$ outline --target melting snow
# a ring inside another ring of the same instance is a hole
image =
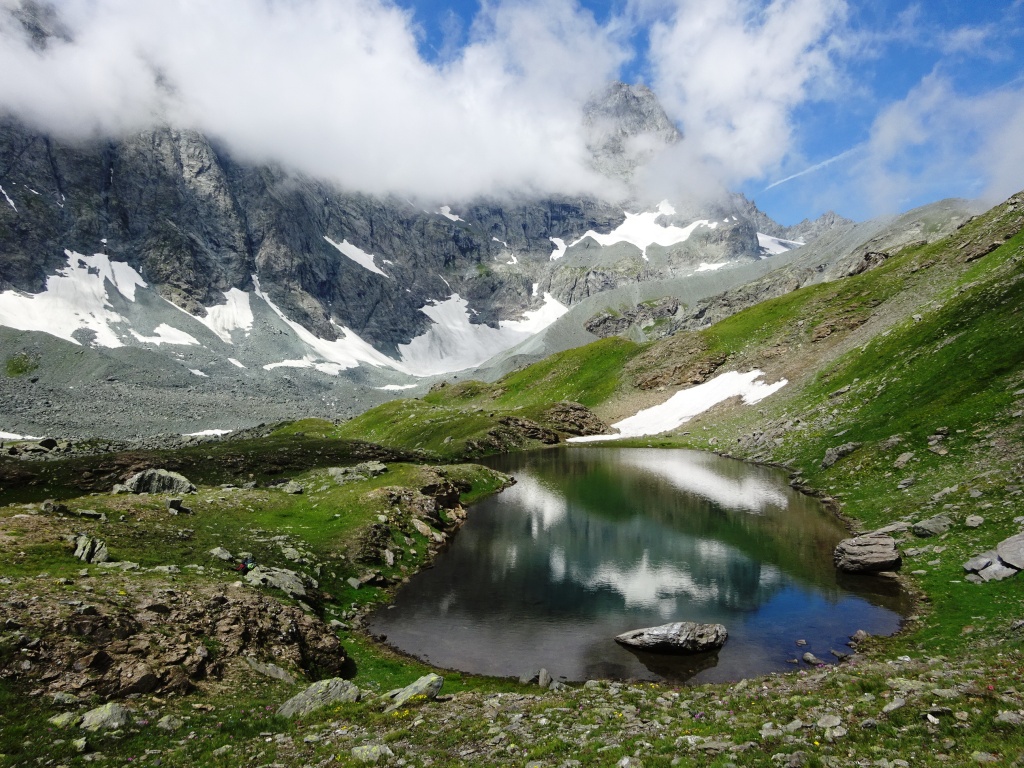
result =
[[[416,388],[419,384],[396,385],[398,384],[390,384],[379,387],[374,388],[378,390],[389,391],[398,391],[411,389]]]
[[[387,274],[377,267],[374,261],[375,257],[345,240],[340,243],[335,242],[328,237],[324,236],[325,240],[350,259],[370,271],[389,278]]]
[[[760,248],[773,256],[797,248],[801,247],[804,243],[774,237],[758,232],[757,235]]]
[[[448,206],[441,206],[438,212],[445,217],[453,221],[464,221],[461,217],[451,212],[451,208]]]
[[[754,404],[776,392],[788,383],[786,379],[770,384],[758,380],[765,374],[759,370],[754,370],[747,373],[729,372],[722,374],[707,382],[678,392],[664,403],[640,411],[636,414],[612,425],[619,430],[619,434],[570,438],[569,442],[591,442],[603,440],[613,440],[660,434],[678,427],[695,416],[732,397],[741,396],[745,404]]]
[[[193,437],[191,436],[219,436],[230,433],[234,430],[226,429],[209,429],[198,432],[192,433],[187,433],[183,436]]]
[[[16,213],[18,212],[14,202],[7,193],[1,185],[0,187],[0,194],[4,194],[3,195],[7,202]]]
[[[548,326],[569,310],[549,293],[545,293],[543,307],[526,313],[523,320],[501,322],[498,330],[483,324],[471,324],[468,303],[456,293],[447,300],[425,306],[420,310],[436,323],[426,333],[399,347],[402,363],[406,371],[416,376],[427,376],[456,371],[475,366],[528,338]]]
[[[143,336],[134,330],[129,331],[139,341],[145,343],[159,345],[163,344],[182,345],[200,345],[199,341],[187,333],[164,323],[156,327],[153,332],[156,335],[149,337]]]
[[[697,228],[703,226],[713,228],[718,225],[707,220],[698,220],[682,228],[673,225],[665,226],[657,223],[657,219],[662,215],[674,215],[675,209],[666,201],[662,201],[656,211],[633,214],[625,212],[626,220],[609,234],[603,234],[590,230],[571,245],[576,245],[588,236],[603,246],[608,246],[623,242],[631,243],[641,250],[643,258],[647,260],[647,248],[651,245],[671,246],[687,240]]]
[[[236,359],[232,358],[227,358],[229,363],[239,368],[246,368],[246,366]]]
[[[726,262],[720,263],[710,264],[702,262],[695,271],[697,272],[714,271],[722,268],[727,266]]]
[[[208,377],[208,375],[202,371],[197,369],[189,369],[190,372],[195,375],[201,377]]]
[[[233,344],[231,332],[235,330],[244,330],[248,335],[253,325],[254,320],[250,305],[249,294],[235,287],[224,293],[226,304],[206,307],[207,317],[194,317],[202,323],[226,343]]]
[[[68,266],[47,279],[45,290],[38,294],[26,294],[16,291],[0,292],[0,325],[27,331],[41,331],[77,344],[72,334],[82,328],[95,332],[94,344],[113,349],[124,345],[110,325],[125,322],[124,318],[109,308],[106,283],[110,283],[129,301],[135,301],[135,288],[147,285],[133,268],[122,262],[111,262],[105,254],[86,256],[67,250]]]
[[[550,237],[549,240],[555,245],[555,249],[550,256],[550,260],[556,260],[565,255],[568,246],[563,239]]]
[[[400,368],[396,361],[379,352],[353,332],[341,326],[342,337],[334,341],[321,339],[290,319],[262,292],[257,275],[253,275],[256,295],[265,301],[268,305],[293,331],[310,348],[326,363],[317,365],[315,357],[307,356],[299,361],[291,360],[263,367],[267,370],[280,366],[297,367],[315,367],[319,370],[335,375],[341,370],[355,367],[362,363],[378,366]]]
[[[21,435],[4,431],[0,431],[0,439],[7,440],[39,440],[43,438],[26,435]]]

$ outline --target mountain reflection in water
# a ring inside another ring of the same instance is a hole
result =
[[[570,448],[502,457],[485,462],[516,477],[517,485],[471,508],[467,523],[432,568],[416,576],[399,592],[394,605],[371,616],[371,631],[385,634],[392,646],[444,668],[513,677],[545,667],[557,677],[577,681],[595,677],[708,681],[727,680],[792,668],[786,661],[799,655],[794,641],[802,638],[819,658],[829,659],[857,628],[879,635],[896,631],[907,600],[896,591],[876,588],[875,579],[837,579],[830,553],[846,532],[817,502],[790,489],[782,472],[693,451],[607,448]],[[674,621],[721,622],[731,635],[720,653],[685,659],[630,652],[612,640],[623,631]]]

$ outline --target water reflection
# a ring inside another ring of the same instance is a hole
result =
[[[830,552],[845,532],[813,501],[791,490],[779,472],[690,451],[575,448],[506,457],[490,463],[517,476],[518,485],[474,507],[450,549],[399,593],[394,606],[373,616],[370,626],[397,647],[446,668],[511,676],[543,667],[575,681],[594,676],[718,680],[788,668],[798,636],[822,659],[858,628],[881,635],[897,629],[903,597],[865,588],[863,581],[838,583]],[[720,622],[729,628],[730,640],[718,655],[684,662],[631,652],[613,643],[614,636],[629,629],[680,620]]]

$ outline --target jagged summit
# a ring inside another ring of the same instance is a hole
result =
[[[583,118],[588,137],[588,146],[593,156],[593,167],[605,176],[629,183],[636,169],[650,159],[658,150],[683,140],[682,134],[669,118],[654,93],[644,85],[630,85],[616,81],[585,105]]]

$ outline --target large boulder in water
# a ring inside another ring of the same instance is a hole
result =
[[[148,469],[136,474],[126,481],[125,486],[133,493],[164,493],[181,494],[194,493],[197,489],[189,480],[179,473],[162,469]]]
[[[835,548],[833,556],[836,569],[851,573],[875,573],[898,570],[903,563],[895,539],[891,536],[876,532],[843,540]]]
[[[722,648],[728,637],[728,632],[722,624],[703,624],[692,622],[675,622],[658,626],[633,630],[619,635],[615,639],[618,643],[634,648],[652,651],[686,653],[699,653]]]

